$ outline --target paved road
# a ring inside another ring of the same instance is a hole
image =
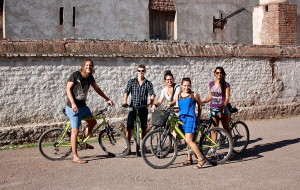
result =
[[[64,189],[80,190],[107,189],[137,189],[141,190],[146,189],[252,189],[270,189],[274,190],[281,189],[300,189],[300,150],[300,117],[265,120],[259,121],[246,121],[249,127],[251,135],[251,140],[248,149],[241,155],[235,155],[225,164],[213,167],[208,165],[201,169],[195,169],[191,166],[182,167],[180,163],[186,159],[182,152],[173,165],[166,169],[160,170],[156,170],[151,168],[144,163],[142,159],[134,156],[129,156],[125,158],[108,158],[98,146],[93,150],[80,151],[80,155],[84,156],[90,162],[87,164],[75,164],[70,161],[70,156],[67,160],[54,162],[44,159],[39,153],[37,148],[0,151],[0,189],[10,190],[13,189],[31,190],[36,189],[53,189],[57,190]]]

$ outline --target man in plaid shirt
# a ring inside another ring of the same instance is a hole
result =
[[[150,102],[149,106],[152,107],[154,102],[155,96],[156,96],[154,92],[152,83],[148,80],[145,78],[146,68],[144,65],[139,65],[137,69],[137,72],[138,76],[133,78],[129,80],[127,85],[124,91],[123,102],[122,108],[123,107],[128,107],[127,100],[130,93],[131,95],[131,101],[129,106],[132,107],[137,108],[141,122],[142,136],[143,138],[146,134],[147,124],[148,113],[147,104],[148,95],[150,95]],[[134,109],[129,112],[127,122],[127,126],[126,135],[129,140],[131,140],[132,132],[132,131],[134,127],[134,123],[136,116],[136,110]]]

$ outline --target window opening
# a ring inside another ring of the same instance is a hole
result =
[[[63,14],[64,8],[65,7],[60,7],[59,16],[60,14],[59,18],[60,17],[59,23],[61,24],[59,25],[63,25],[63,16],[64,12]]]
[[[76,10],[75,12],[75,7],[73,7],[73,27],[75,27],[75,18],[76,14],[75,16]]]
[[[3,32],[3,27],[4,29],[3,22],[3,10],[4,6],[3,8],[4,0],[0,0],[0,38],[3,38],[4,37]]]
[[[175,12],[170,12],[154,11],[150,11],[150,21],[149,19],[150,25],[150,39],[169,40],[173,40],[174,38],[174,28]]]

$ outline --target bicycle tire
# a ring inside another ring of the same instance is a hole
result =
[[[218,127],[213,127],[208,130],[206,134],[202,134],[201,138],[200,136],[199,147],[200,151],[206,161],[207,161],[213,166],[225,163],[230,157],[232,155],[233,151],[233,142],[231,136],[225,129]],[[209,139],[213,138],[211,136],[212,132],[216,132],[218,134],[217,136],[216,145]],[[212,154],[208,154],[210,150],[212,150]]]
[[[233,148],[233,152],[237,154],[241,153],[247,148],[249,141],[250,136],[249,134],[249,130],[247,126],[244,122],[240,121],[236,121],[231,125],[231,129],[233,136],[233,144],[234,144]]]
[[[169,133],[163,133],[166,131],[162,129],[158,129],[150,132],[145,136],[142,142],[141,150],[141,154],[143,159],[146,163],[146,164],[155,169],[162,169],[166,168],[172,164],[175,160],[177,156],[178,152],[178,147],[176,139]],[[173,149],[170,149],[170,145],[171,147],[173,142]]]
[[[136,125],[135,129],[136,131],[134,135],[134,138],[136,146],[136,155],[139,156],[141,155],[140,150],[140,143],[141,145],[140,141],[141,143],[140,133],[141,127],[139,125],[141,124],[135,123],[135,127]]]
[[[130,144],[128,139],[120,130],[109,127],[100,132],[98,137],[98,141],[100,146],[104,152],[106,152],[109,156],[114,157],[123,157],[129,154],[130,148]]]
[[[39,150],[43,157],[45,157],[45,158],[53,161],[62,160],[69,156],[72,151],[70,141],[70,137],[71,135],[68,131],[64,136],[64,129],[60,128],[54,128],[48,130],[43,133],[39,139],[38,144]]]

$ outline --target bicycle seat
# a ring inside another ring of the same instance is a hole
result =
[[[238,109],[237,108],[233,108],[231,104],[229,103],[228,102],[227,106],[230,113],[234,113],[238,112]]]
[[[238,109],[237,108],[233,108],[229,111],[232,113],[234,113],[238,112]]]
[[[199,123],[204,124],[209,124],[210,122],[210,120],[208,119],[203,119],[205,120],[200,120]]]

